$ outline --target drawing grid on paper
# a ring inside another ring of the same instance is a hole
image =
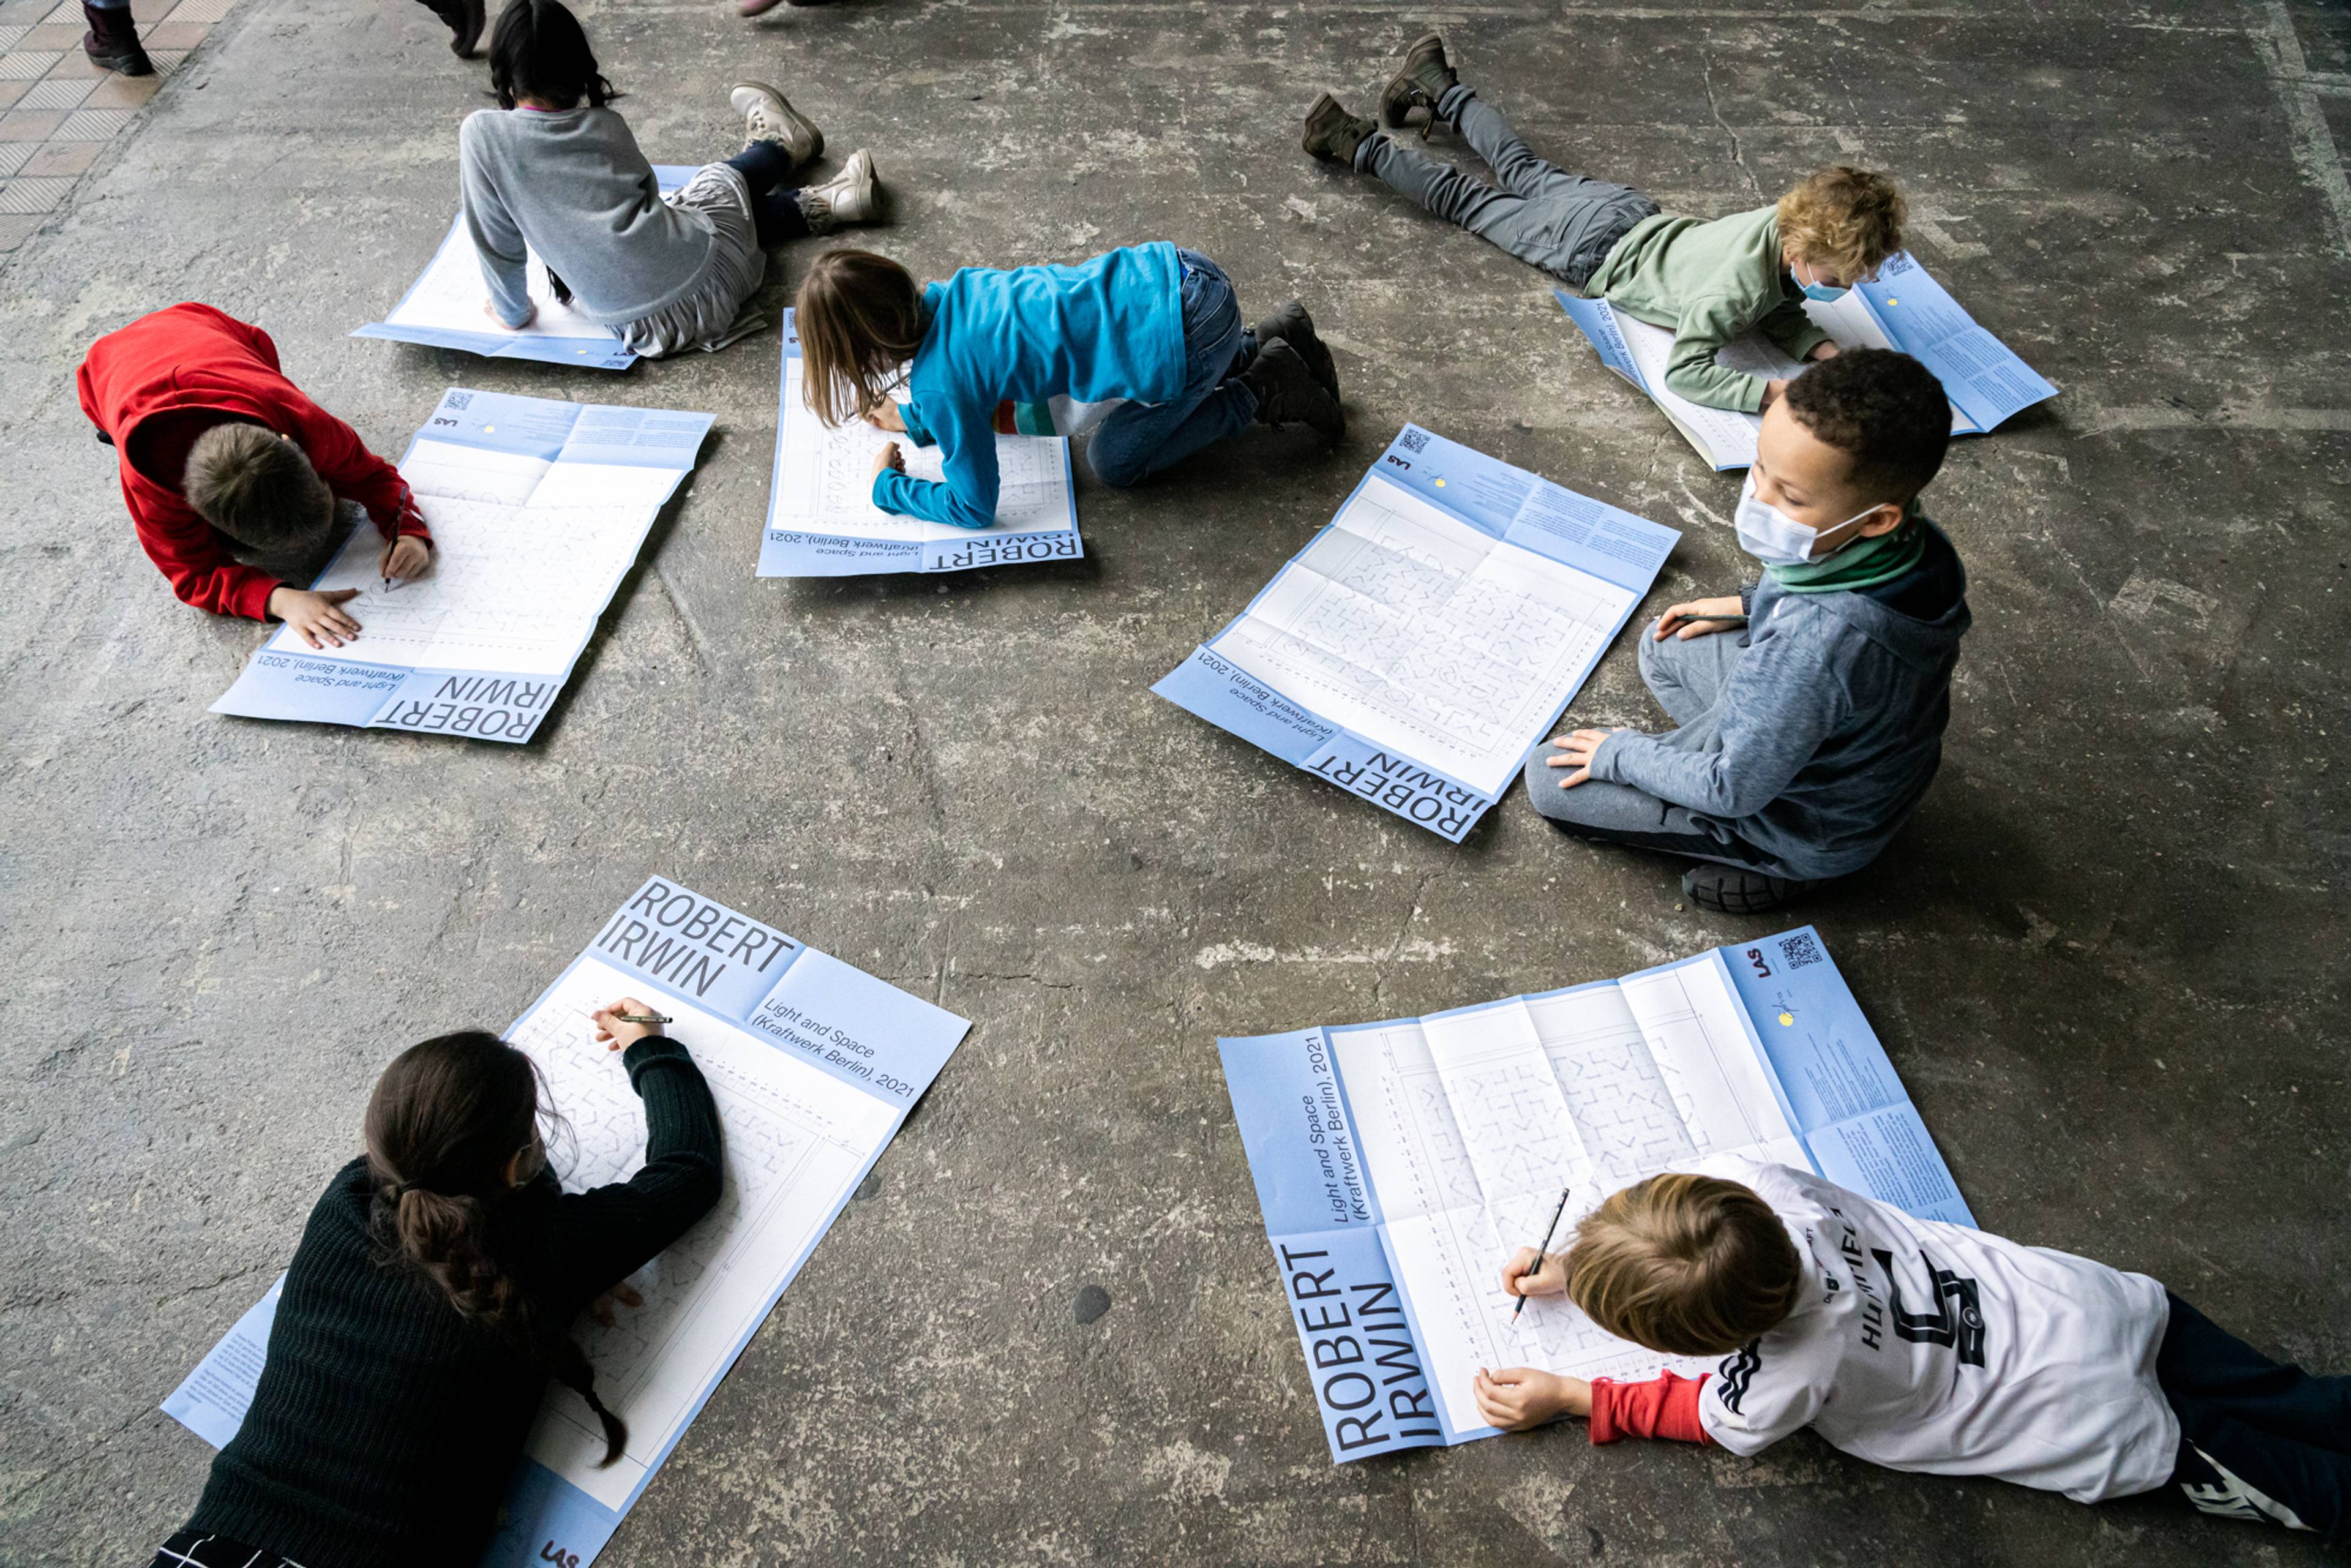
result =
[[[862,537],[928,541],[945,538],[1061,531],[1071,527],[1063,441],[1050,437],[996,435],[999,491],[995,526],[987,529],[966,529],[883,512],[872,502],[874,461],[884,443],[897,439],[908,477],[936,482],[944,478],[943,455],[938,446],[920,447],[855,420],[828,428],[801,399],[801,361],[788,361],[783,386],[783,458],[773,522],[810,532],[846,531]]]
[[[1602,648],[1614,625],[1616,607],[1603,593],[1563,585],[1542,596],[1479,572],[1483,560],[1447,559],[1417,519],[1377,501],[1368,489],[1348,507],[1348,525],[1371,543],[1311,588],[1285,628],[1248,616],[1249,638],[1267,661],[1307,685],[1340,691],[1380,713],[1401,729],[1480,757],[1520,750],[1534,722],[1523,710],[1552,689],[1561,672],[1579,669]]]
[[[721,1200],[713,1212],[631,1279],[645,1304],[618,1312],[611,1328],[582,1316],[573,1332],[596,1371],[599,1391],[608,1406],[625,1414],[661,1367],[665,1350],[694,1333],[704,1304],[696,1289],[709,1274],[725,1271],[769,1227],[828,1214],[836,1194],[813,1190],[861,1164],[872,1150],[855,1143],[817,1105],[798,1103],[773,1079],[755,1079],[732,1064],[725,1052],[705,1048],[695,1052],[725,1127],[726,1176]],[[567,1192],[629,1179],[643,1166],[646,1127],[643,1108],[615,1054],[594,1043],[587,1013],[626,992],[634,982],[601,964],[580,965],[507,1036],[546,1071],[552,1103],[569,1124],[577,1148],[552,1150]],[[601,1446],[601,1429],[581,1402],[557,1390],[549,1408]],[[650,1461],[666,1428],[636,1431],[632,1425],[631,1455]],[[706,1015],[684,1013],[678,1023],[709,1040],[711,1031],[734,1028]],[[745,1036],[756,1051],[773,1049]]]

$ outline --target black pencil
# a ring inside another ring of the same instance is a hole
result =
[[[1546,1232],[1539,1248],[1535,1271],[1540,1270],[1572,1190],[1571,1185],[1563,1187],[1560,1201],[1546,1228]],[[1522,1292],[1517,1297],[1512,1314],[1513,1322],[1517,1320],[1527,1298]]]

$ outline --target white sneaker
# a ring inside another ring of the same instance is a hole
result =
[[[821,235],[840,226],[874,222],[881,214],[882,193],[870,152],[860,148],[848,159],[838,174],[824,185],[805,189],[802,193],[803,206],[813,231]]]
[[[745,117],[747,145],[768,141],[783,146],[797,166],[810,162],[821,154],[824,143],[823,134],[812,120],[793,108],[778,90],[765,82],[747,80],[733,85],[728,97],[731,107]]]

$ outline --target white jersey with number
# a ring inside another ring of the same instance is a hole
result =
[[[1791,1166],[1745,1162],[1738,1178],[1761,1195],[1787,1226],[1803,1263],[1802,1297],[1787,1321],[1725,1360],[1700,1394],[1699,1416],[1708,1437],[1729,1451],[1750,1456],[1807,1424],[1838,1449],[1898,1470],[1991,1476],[2091,1502],[2162,1487],[2173,1470],[2180,1428],[2154,1374],[2168,1312],[2165,1290],[2153,1279],[1952,1224],[1921,1220]]]

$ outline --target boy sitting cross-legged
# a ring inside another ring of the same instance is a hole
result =
[[[1304,151],[1375,175],[1424,207],[1612,306],[1676,334],[1665,380],[1668,390],[1701,406],[1760,413],[1790,384],[1723,366],[1716,355],[1733,340],[1755,328],[1793,360],[1823,360],[1839,349],[1802,310],[1804,298],[1834,300],[1902,247],[1903,199],[1886,176],[1841,165],[1822,169],[1768,207],[1711,220],[1662,214],[1655,201],[1635,188],[1564,171],[1535,155],[1494,109],[1458,79],[1437,34],[1416,41],[1381,98],[1382,117],[1392,130],[1424,110],[1428,123],[1453,125],[1493,171],[1501,189],[1436,162],[1349,111],[1327,91],[1311,106],[1303,122]]]
[[[1642,676],[1678,728],[1658,736],[1632,729],[1579,729],[1530,756],[1524,778],[1533,805],[1564,831],[1693,858],[1681,886],[1701,908],[1754,914],[1874,861],[1918,803],[1938,768],[1959,641],[1970,623],[1964,572],[1949,539],[1918,509],[1917,496],[1938,469],[1949,439],[1949,405],[1938,378],[1908,355],[1865,348],[1813,367],[1766,412],[1735,522],[1740,545],[1763,564],[1763,577],[1735,594],[1673,605],[1636,640]]]
[[[1502,1271],[1503,1291],[1514,1296],[1565,1295],[1601,1329],[1667,1355],[1725,1355],[1714,1375],[1627,1383],[1564,1377],[1529,1367],[1478,1374],[1475,1396],[1483,1417],[1505,1430],[1522,1430],[1564,1415],[1589,1416],[1593,1443],[1630,1435],[1713,1444],[1750,1457],[1806,1425],[1844,1452],[1902,1471],[1994,1477],[2091,1502],[2176,1485],[2197,1509],[2344,1537],[2351,1509],[2351,1376],[2318,1377],[2273,1362],[2222,1331],[2151,1278],[1953,1224],[1921,1220],[1792,1167],[1735,1159],[1736,1181],[1689,1174],[1660,1175],[1614,1194],[1579,1225],[1572,1247],[1549,1258],[1521,1248]]]
[[[343,607],[357,590],[318,592],[292,586],[237,554],[284,563],[319,553],[333,538],[339,498],[362,505],[384,540],[380,564],[385,579],[422,576],[433,564],[432,537],[413,496],[393,465],[371,451],[350,425],[320,408],[283,375],[269,335],[210,306],[190,302],[158,310],[98,340],[76,376],[82,408],[118,456],[122,493],[142,547],[182,601],[214,613],[285,621],[312,646],[339,645],[359,635],[360,622]]]

